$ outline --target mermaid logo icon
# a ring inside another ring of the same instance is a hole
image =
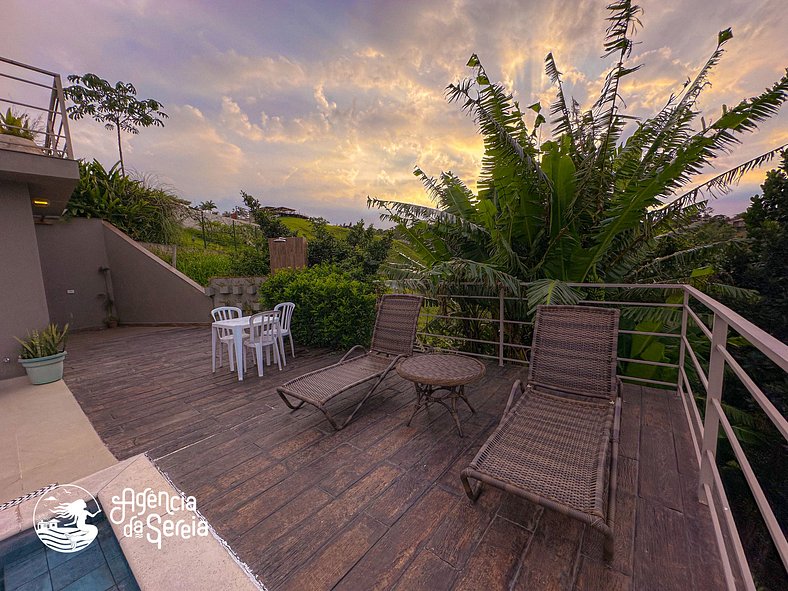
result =
[[[87,523],[88,518],[93,518],[101,512],[95,499],[88,491],[76,485],[58,485],[37,501],[33,514],[36,534],[43,544],[55,552],[72,553],[80,551],[90,545],[97,536],[98,530],[95,525]],[[92,513],[88,507],[95,509]]]

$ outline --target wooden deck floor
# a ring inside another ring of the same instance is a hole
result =
[[[418,416],[409,428],[405,425],[414,401],[412,386],[393,375],[348,428],[336,434],[316,410],[304,408],[291,415],[273,388],[291,377],[337,360],[338,354],[301,349],[283,372],[273,369],[239,383],[226,367],[212,376],[208,328],[122,328],[109,331],[76,334],[70,339],[65,380],[108,447],[119,459],[146,451],[184,492],[194,495],[203,514],[269,589],[374,589],[675,590],[724,588],[708,510],[696,501],[695,486],[697,475],[679,399],[668,392],[627,386],[624,397],[616,531],[616,555],[610,569],[603,564],[601,538],[577,522],[488,488],[474,506],[464,495],[458,476],[497,422],[514,379],[520,376],[521,367],[490,365],[483,381],[467,389],[478,413],[463,412],[465,439],[458,438],[449,414],[440,407]],[[348,406],[359,397],[355,393],[343,401]]]

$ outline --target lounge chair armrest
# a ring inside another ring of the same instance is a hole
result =
[[[360,345],[353,346],[341,359],[339,362],[340,363],[344,362],[353,352],[360,349],[360,350],[365,351],[364,347]]]
[[[513,385],[504,411],[502,417],[502,419],[506,417],[510,411],[511,408],[514,401],[515,396],[518,392],[521,396],[525,389],[522,384],[521,380],[517,380]]]

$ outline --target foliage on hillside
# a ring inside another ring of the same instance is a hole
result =
[[[347,230],[342,237],[337,237],[336,233],[332,231],[326,220],[319,218],[310,220],[312,237],[308,242],[308,264],[311,266],[323,264],[334,264],[360,277],[368,277],[377,274],[380,267],[386,260],[393,241],[393,235],[391,231],[377,230],[371,225],[366,228],[362,219]]]
[[[66,217],[99,218],[108,221],[138,241],[170,244],[175,240],[179,232],[181,215],[186,202],[180,199],[166,188],[156,186],[147,179],[134,179],[122,174],[117,164],[107,171],[96,159],[91,162],[79,161],[80,179],[66,207]]]

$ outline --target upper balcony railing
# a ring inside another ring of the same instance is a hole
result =
[[[739,336],[738,343],[745,341],[788,376],[788,347],[713,298],[690,286],[671,284],[569,284],[586,294],[579,303],[589,305],[615,306],[622,311],[618,362],[622,381],[664,388],[677,393],[682,401],[699,470],[698,497],[709,509],[728,589],[755,591],[756,586],[718,467],[717,457],[719,437],[724,434],[758,508],[784,568],[788,571],[788,546],[784,532],[723,407],[723,394],[726,370],[738,379],[781,436],[788,443],[788,421],[736,359],[729,345],[729,338]],[[522,295],[511,295],[504,288],[494,295],[471,285],[463,285],[460,293],[427,294],[417,333],[422,349],[454,351],[498,361],[527,364],[532,320]],[[784,444],[776,447],[773,453],[784,453]],[[700,409],[695,396],[704,401]]]
[[[43,154],[60,158],[73,159],[73,155],[61,75],[5,58],[0,56],[0,78],[5,80],[0,86],[0,109],[4,115],[9,107],[16,116],[25,113],[33,124],[26,129],[16,125],[5,124],[4,127],[33,133],[35,145]]]

